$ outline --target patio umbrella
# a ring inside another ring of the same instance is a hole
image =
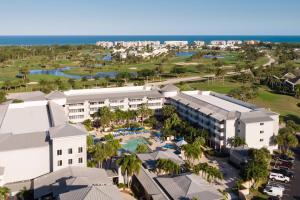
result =
[[[178,142],[175,144],[179,147],[183,146],[184,145],[188,143],[184,140],[182,140]]]

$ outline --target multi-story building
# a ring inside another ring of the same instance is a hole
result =
[[[181,92],[175,87],[168,86],[163,89],[167,102],[175,106],[180,116],[197,125],[209,131],[212,145],[217,149],[224,149],[230,146],[229,139],[238,136],[243,139],[244,139],[247,145],[252,148],[258,148],[265,147],[272,151],[277,148],[273,141],[278,132],[279,126],[279,115],[275,113],[238,100],[230,97],[213,92],[207,91],[189,91]]]
[[[210,42],[212,46],[213,45],[225,45],[228,43],[224,40],[214,40]]]
[[[114,43],[113,42],[105,41],[98,41],[97,43],[96,41],[96,46],[99,46],[105,48],[110,48],[114,46]]]
[[[28,101],[21,103],[15,103],[0,105],[0,186],[17,182],[27,181],[48,173],[70,166],[77,166],[86,167],[86,131],[80,126],[67,123],[68,119],[62,106],[59,105],[53,101],[41,100],[35,101]]]
[[[200,47],[204,46],[205,45],[205,41],[194,41],[195,46]]]
[[[166,41],[163,43],[167,46],[176,47],[184,47],[188,45],[188,41]]]
[[[240,40],[228,40],[227,42],[227,46],[232,46],[241,45],[242,43],[242,41]]]
[[[126,110],[136,110],[143,105],[147,105],[150,109],[157,110],[162,108],[164,102],[164,98],[158,89],[153,89],[148,86],[132,86],[130,87],[109,88],[93,89],[73,90],[67,91],[63,93],[57,92],[52,93],[47,96],[47,98],[56,101],[61,105],[63,105],[69,120],[74,123],[78,122],[82,122],[87,119],[91,119],[91,114],[95,113],[100,107],[109,107],[113,110],[117,109]]]
[[[279,126],[279,115],[266,109],[256,107],[255,105],[249,104],[230,97],[213,92],[207,91],[188,91],[180,92],[178,88],[172,85],[168,85],[160,89],[149,86],[134,86],[114,88],[86,89],[61,92],[53,92],[45,96],[46,99],[52,102],[52,104],[59,105],[63,108],[65,114],[68,120],[74,123],[82,122],[87,119],[91,119],[91,114],[95,113],[98,109],[105,106],[111,108],[111,110],[119,109],[124,110],[137,110],[141,105],[146,105],[151,109],[159,111],[165,103],[171,104],[175,106],[179,115],[194,124],[209,131],[212,145],[217,149],[225,149],[230,148],[229,139],[238,136],[245,140],[245,141],[250,148],[258,148],[265,147],[272,151],[278,147],[272,142],[278,132]],[[49,131],[53,141],[58,141],[50,130],[61,130],[58,128],[50,128]],[[68,159],[78,160],[77,156],[72,156]],[[59,148],[54,145],[52,145],[55,151]],[[64,157],[63,164],[68,162]],[[68,147],[62,151],[68,152]],[[72,151],[79,152],[77,148]],[[58,162],[56,157],[54,161]],[[54,126],[59,127],[59,124]],[[59,168],[58,166],[53,169]]]

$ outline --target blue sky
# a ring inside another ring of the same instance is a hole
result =
[[[300,35],[300,0],[0,0],[0,35],[169,35],[277,35]]]

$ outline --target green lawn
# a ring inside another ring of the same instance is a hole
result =
[[[220,93],[226,94],[227,93],[231,90],[240,86],[240,84],[235,82],[224,81],[224,82],[221,80],[214,80],[216,81],[204,82],[195,82],[181,85],[177,85],[182,89],[185,90],[185,88],[199,90],[205,91],[206,90],[214,91]]]

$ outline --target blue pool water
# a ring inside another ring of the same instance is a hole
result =
[[[148,145],[148,143],[144,138],[140,137],[138,138],[134,138],[127,141],[126,142],[126,143],[122,145],[122,147],[123,149],[131,152],[135,152],[138,145],[140,144],[144,144]]]

